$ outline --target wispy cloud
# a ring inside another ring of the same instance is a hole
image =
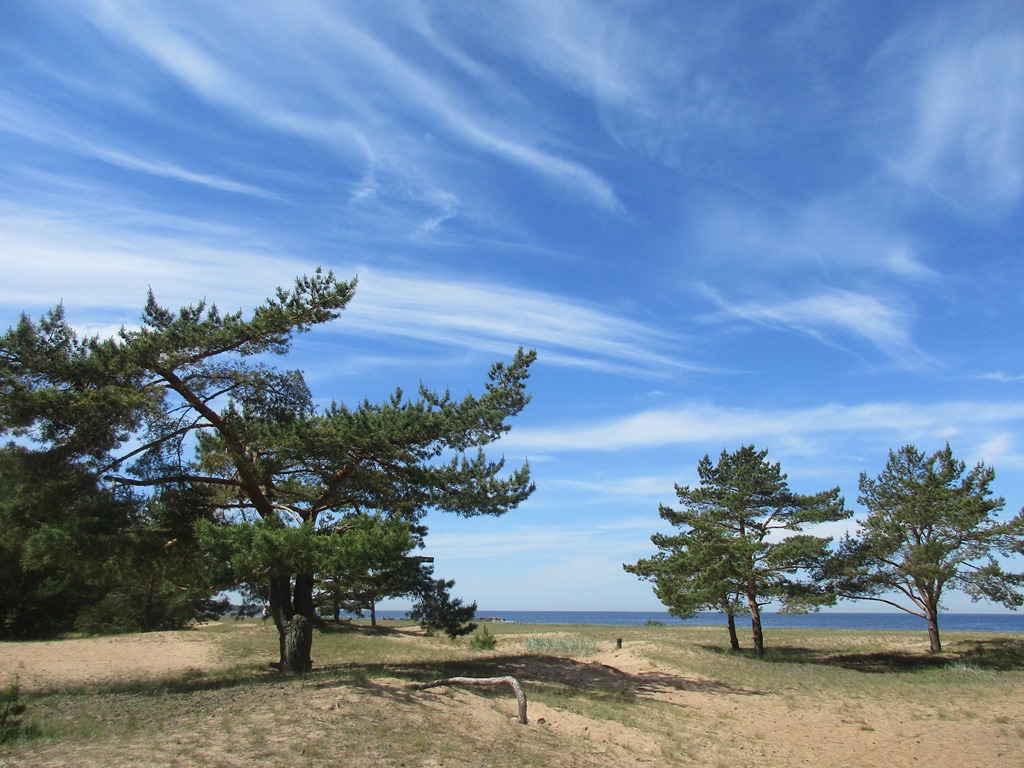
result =
[[[931,186],[958,197],[965,193],[982,194],[988,203],[1008,204],[1019,199],[1024,183],[1024,34],[1001,33],[991,35],[959,48],[942,51],[925,68],[918,91],[918,119],[911,141],[897,167],[907,180]]]
[[[328,4],[306,3],[293,8],[272,27],[244,13],[227,13],[220,21],[235,32],[211,39],[184,8],[140,9],[127,13],[114,3],[96,3],[89,17],[111,37],[130,45],[210,103],[236,111],[247,119],[324,143],[350,157],[359,144],[372,144],[378,162],[391,162],[392,173],[410,165],[409,145],[414,142],[422,152],[427,146],[416,132],[434,131],[542,175],[609,211],[620,207],[611,184],[579,161],[545,147],[559,142],[546,139],[526,120],[509,121],[486,116],[487,104],[466,94],[454,81],[437,70],[409,64],[398,46],[392,45],[354,12],[342,16]],[[417,115],[412,125],[402,125],[393,118],[396,113]],[[309,66],[315,54],[316,67]]]
[[[49,307],[63,299],[76,321],[86,326],[109,325],[111,312],[134,320],[151,285],[161,303],[174,307],[206,297],[226,310],[253,307],[280,285],[287,286],[298,273],[309,273],[317,264],[236,245],[245,235],[231,228],[206,232],[199,226],[164,218],[163,226],[183,231],[156,234],[128,226],[116,227],[109,217],[102,228],[95,226],[83,211],[80,217],[17,206],[0,206],[0,228],[6,236],[0,259],[9,287],[0,295],[0,302],[16,311]],[[335,333],[386,336],[505,355],[519,345],[538,348],[546,364],[647,375],[701,367],[671,352],[678,342],[664,332],[636,320],[556,294],[512,288],[482,280],[444,279],[407,269],[400,272],[335,263],[330,265],[341,277],[360,276],[358,292],[342,320],[329,329]],[[103,318],[91,313],[103,307]]]
[[[910,328],[912,317],[908,312],[869,294],[841,289],[830,290],[794,299],[782,299],[775,301],[727,301],[709,287],[702,286],[702,293],[730,316],[767,326],[800,332],[833,346],[842,346],[845,341],[851,339],[866,341],[905,367],[915,369],[932,363],[913,343]]]
[[[723,316],[805,334],[826,344],[846,349],[865,342],[908,369],[918,369],[935,363],[914,344],[915,298],[922,286],[942,286],[942,275],[925,262],[923,245],[889,220],[892,214],[882,211],[871,187],[858,186],[842,196],[819,198],[798,206],[751,205],[746,209],[719,202],[710,202],[697,220],[696,257],[707,275],[695,288],[723,312]]]
[[[911,120],[894,123],[875,140],[883,145],[892,172],[904,182],[978,215],[987,215],[992,209],[1003,210],[1019,201],[1024,190],[1024,36],[1018,27],[1007,26],[1005,15],[989,15],[982,6],[973,14],[951,6],[947,13],[937,14],[930,25],[896,33],[872,64],[873,71],[907,72],[905,76],[885,77],[884,99],[901,107],[894,115],[906,114],[904,105],[909,104]]]
[[[0,92],[0,130],[7,131],[57,150],[101,161],[120,168],[227,192],[266,198],[278,198],[276,194],[262,187],[203,172],[199,172],[162,158],[150,156],[144,150],[119,148],[100,139],[86,137],[90,127],[78,124],[73,131],[64,127],[66,118],[49,113]]]
[[[975,401],[964,400],[925,404],[910,402],[882,402],[853,405],[830,404],[800,409],[764,409],[730,408],[704,402],[687,403],[678,407],[639,412],[629,416],[588,424],[561,424],[542,429],[525,427],[518,428],[501,440],[503,448],[522,452],[603,451],[650,448],[674,445],[723,446],[745,442],[784,441],[795,445],[804,440],[868,434],[899,444],[913,440],[942,441],[963,437],[976,443],[996,429],[1005,429],[1024,420],[1024,401]]]
[[[1019,383],[1024,382],[1024,374],[1010,374],[1003,371],[995,371],[981,374],[975,377],[976,379],[1004,383]]]
[[[546,525],[540,526],[518,525],[496,525],[491,527],[497,529],[484,532],[433,532],[428,539],[429,553],[444,561],[462,558],[501,557],[511,555],[534,558],[542,554],[548,559],[561,559],[583,555],[592,559],[604,557],[619,558],[648,541],[657,518],[656,508],[650,517],[633,517],[610,525],[602,524],[590,526]]]
[[[841,197],[822,197],[797,206],[736,206],[722,203],[708,205],[696,221],[699,247],[706,257],[729,269],[738,264],[754,276],[769,273],[786,276],[798,270],[805,275],[809,269],[821,279],[893,279],[912,282],[935,279],[939,276],[922,258],[922,246],[912,237],[901,232],[899,226],[889,223],[890,213],[879,208],[878,191],[869,187],[853,189]]]
[[[606,504],[617,499],[634,501],[638,499],[661,499],[671,492],[675,483],[679,481],[679,476],[666,474],[657,476],[648,475],[624,477],[611,477],[603,476],[599,479],[562,479],[544,483],[545,492],[554,490],[575,492],[579,494],[576,505],[593,504]]]
[[[511,344],[540,348],[544,362],[609,371],[653,374],[659,371],[697,369],[703,367],[668,352],[677,342],[656,328],[558,295],[458,279],[446,280],[360,268],[360,290],[347,313],[343,327],[376,334],[394,335],[494,352],[506,352]]]
[[[196,184],[223,191],[267,198],[277,198],[280,196],[258,186],[239,182],[208,174],[200,173],[163,161],[148,158],[107,147],[92,146],[82,148],[89,154],[108,163],[127,169],[188,183]]]
[[[120,212],[132,226],[117,226],[115,207],[108,207],[104,224],[89,220],[88,209],[57,211],[0,203],[0,228],[4,233],[4,246],[0,260],[6,278],[6,288],[0,295],[1,304],[16,310],[39,310],[63,300],[72,314],[86,325],[103,324],[112,312],[136,318],[152,285],[160,302],[172,306],[188,305],[206,296],[226,309],[255,306],[279,285],[288,285],[297,274],[317,266],[270,256],[238,245],[246,240],[246,234],[230,228],[207,229],[202,223],[153,214],[134,220],[135,213],[146,213],[127,208]],[[102,309],[103,318],[92,314]]]

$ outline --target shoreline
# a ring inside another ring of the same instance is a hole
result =
[[[702,612],[685,620],[671,616],[665,611],[509,611],[481,610],[476,622],[570,625],[629,626],[657,625],[672,626],[717,626],[726,624],[724,613]],[[843,611],[791,615],[774,612],[762,612],[762,621],[765,629],[827,629],[897,631],[927,631],[924,618],[901,612],[855,612]],[[1024,633],[1024,614],[1002,613],[950,613],[939,614],[940,631],[947,632],[969,631]],[[405,618],[407,611],[402,609],[377,609],[377,620],[392,620]],[[743,615],[737,617],[737,623],[742,624],[750,619]]]

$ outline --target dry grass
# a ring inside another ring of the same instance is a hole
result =
[[[378,630],[359,625],[318,635],[314,644],[315,672],[302,678],[283,677],[265,666],[276,654],[276,633],[253,623],[227,622],[187,633],[167,633],[160,639],[114,638],[93,647],[109,661],[110,675],[85,682],[56,677],[21,694],[26,708],[18,733],[0,751],[1,766],[308,766],[614,766],[642,763],[657,765],[788,766],[828,761],[839,766],[963,765],[1024,765],[1024,636],[948,635],[946,655],[931,658],[919,633],[780,630],[772,633],[767,659],[725,651],[725,629],[712,627],[565,627],[495,624],[489,627],[499,642],[493,651],[478,651],[395,624]],[[485,677],[510,674],[520,678],[529,698],[530,726],[511,724],[516,702],[506,688],[457,688],[410,692],[405,683],[457,675]],[[144,674],[142,666],[164,647],[164,654],[201,644],[208,651],[205,664]],[[24,670],[32,672],[32,644],[0,649],[22,653]],[[135,647],[146,649],[136,668],[124,665]],[[38,653],[62,650],[60,644],[38,644]]]

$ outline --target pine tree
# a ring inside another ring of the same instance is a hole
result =
[[[660,517],[682,530],[676,535],[655,534],[651,540],[660,550],[655,556],[624,567],[628,571],[654,582],[656,593],[674,615],[687,616],[701,609],[720,610],[728,616],[732,648],[738,648],[733,619],[739,612],[750,612],[755,650],[758,655],[764,654],[761,608],[770,601],[780,601],[785,611],[811,611],[836,600],[806,575],[827,557],[830,538],[801,533],[806,525],[843,520],[850,515],[837,488],[810,495],[792,493],[778,464],[766,461],[767,450],[757,451],[751,444],[731,453],[723,452],[715,465],[706,454],[696,467],[701,483],[697,488],[675,486],[681,510],[660,506]]]
[[[286,353],[294,335],[337,318],[354,294],[355,285],[318,270],[312,277],[298,277],[292,290],[280,289],[246,319],[241,312],[224,315],[204,302],[173,312],[159,305],[151,291],[138,329],[122,329],[116,339],[77,338],[58,306],[37,324],[25,317],[0,340],[0,430],[28,437],[75,460],[111,483],[140,488],[201,487],[214,490],[213,501],[227,526],[202,525],[200,537],[243,580],[263,578],[280,637],[280,668],[303,672],[310,666],[316,573],[330,571],[331,559],[346,556],[346,535],[361,516],[395,521],[411,532],[429,509],[464,515],[502,514],[525,500],[534,489],[527,463],[506,473],[503,459],[490,460],[481,449],[509,430],[508,421],[530,401],[524,387],[535,353],[519,350],[511,362],[493,364],[483,394],[459,399],[422,387],[414,398],[397,391],[382,403],[336,404],[318,412],[300,371],[277,371],[254,358]]]
[[[1004,506],[1004,499],[992,497],[990,487],[995,477],[994,470],[981,462],[968,472],[965,463],[955,457],[949,444],[929,457],[911,444],[890,453],[886,467],[875,479],[861,473],[859,501],[869,510],[855,535],[844,537],[836,557],[827,562],[821,577],[830,580],[831,588],[842,597],[882,602],[926,619],[931,653],[941,652],[938,616],[943,596],[951,589],[963,590],[974,600],[990,600],[1014,609],[1024,604],[1024,574],[1006,571],[995,556],[1007,557],[1024,551],[1024,510],[1010,520],[1000,521],[996,515]]]

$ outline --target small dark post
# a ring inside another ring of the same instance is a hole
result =
[[[622,639],[618,638],[616,642],[617,649],[621,649],[622,647]]]

